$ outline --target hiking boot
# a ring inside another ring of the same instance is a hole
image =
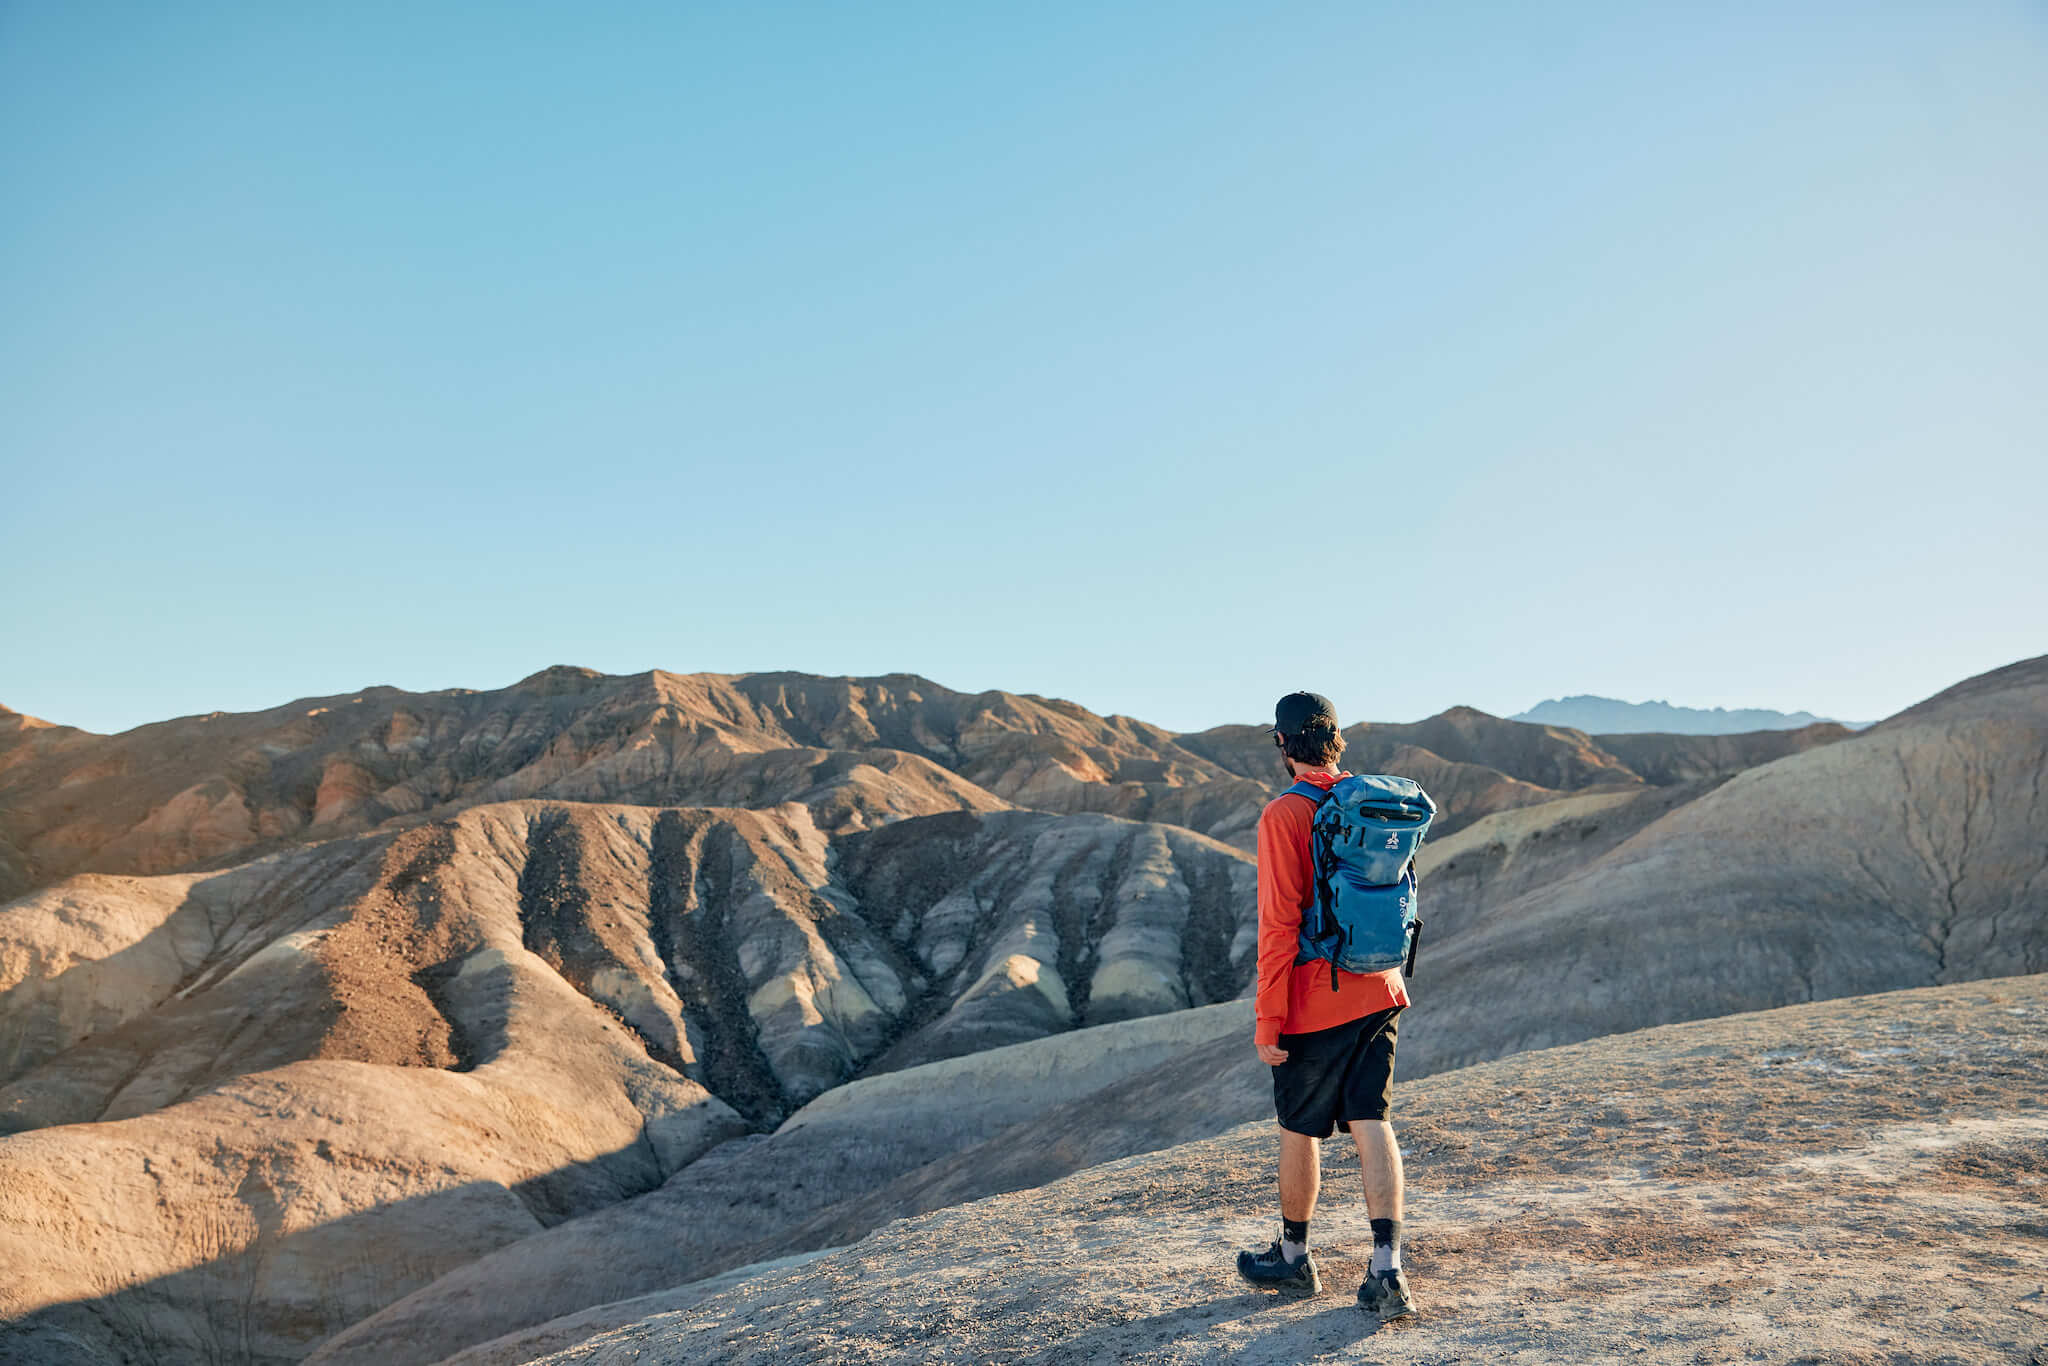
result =
[[[1258,1288],[1275,1290],[1290,1296],[1309,1296],[1321,1293],[1322,1284],[1312,1253],[1305,1253],[1299,1261],[1290,1262],[1283,1255],[1280,1243],[1276,1239],[1266,1252],[1258,1254],[1239,1251],[1236,1264],[1238,1272],[1245,1281]]]
[[[1360,1306],[1367,1311],[1377,1314],[1383,1321],[1405,1316],[1413,1312],[1413,1303],[1404,1273],[1399,1269],[1369,1273],[1359,1287],[1357,1297]]]

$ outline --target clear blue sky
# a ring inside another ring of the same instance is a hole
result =
[[[365,686],[497,687],[555,661],[606,669],[918,671],[956,688],[1044,692],[1185,729],[1260,716],[1278,691],[1316,687],[1352,719],[1411,719],[1460,702],[1504,713],[1571,691],[1875,718],[1972,673],[2048,648],[2048,8],[2038,4],[1458,5],[135,4],[10,0],[0,12],[0,702],[94,730]]]

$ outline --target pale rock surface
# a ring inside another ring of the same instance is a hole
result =
[[[958,1124],[960,1113],[972,1110],[974,1125],[991,1130],[1041,1118],[1053,1107],[1088,1095],[1223,1038],[1242,1042],[1251,1029],[1250,1002],[1240,1000],[1087,1028],[859,1079],[826,1092],[792,1115],[776,1132],[783,1136],[807,1129],[853,1141],[855,1135],[889,1128],[907,1133],[943,1130]]]
[[[684,1309],[762,1274],[799,1266],[837,1249],[820,1249],[752,1264],[684,1285],[621,1301],[607,1303],[473,1346],[444,1359],[440,1366],[517,1366],[576,1344],[599,1333],[631,1324],[652,1315]]]

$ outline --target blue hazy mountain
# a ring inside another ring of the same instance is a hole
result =
[[[1636,703],[1593,695],[1579,695],[1558,699],[1548,699],[1509,720],[1569,727],[1591,734],[1659,733],[1710,735],[1799,728],[1831,719],[1803,711],[1789,713],[1763,708],[1728,709],[1717,707],[1709,709],[1680,706],[1661,699]],[[1870,722],[1840,722],[1856,730]]]

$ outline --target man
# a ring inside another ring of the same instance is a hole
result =
[[[1337,1129],[1349,1130],[1359,1153],[1374,1244],[1370,1271],[1357,1291],[1361,1306],[1387,1319],[1409,1314],[1413,1307],[1400,1259],[1403,1177],[1400,1153],[1387,1115],[1399,1012],[1410,1002],[1399,968],[1364,975],[1344,972],[1321,960],[1296,964],[1302,912],[1313,905],[1312,799],[1287,792],[1267,804],[1260,819],[1257,846],[1259,920],[1254,1044],[1260,1059],[1271,1066],[1281,1142],[1279,1177],[1282,1235],[1264,1254],[1238,1253],[1239,1274],[1253,1285],[1301,1295],[1320,1293],[1321,1277],[1309,1247],[1309,1225],[1319,1191],[1320,1141]],[[1345,775],[1335,765],[1345,748],[1332,703],[1314,692],[1295,692],[1278,701],[1272,733],[1290,779],[1327,790]]]

